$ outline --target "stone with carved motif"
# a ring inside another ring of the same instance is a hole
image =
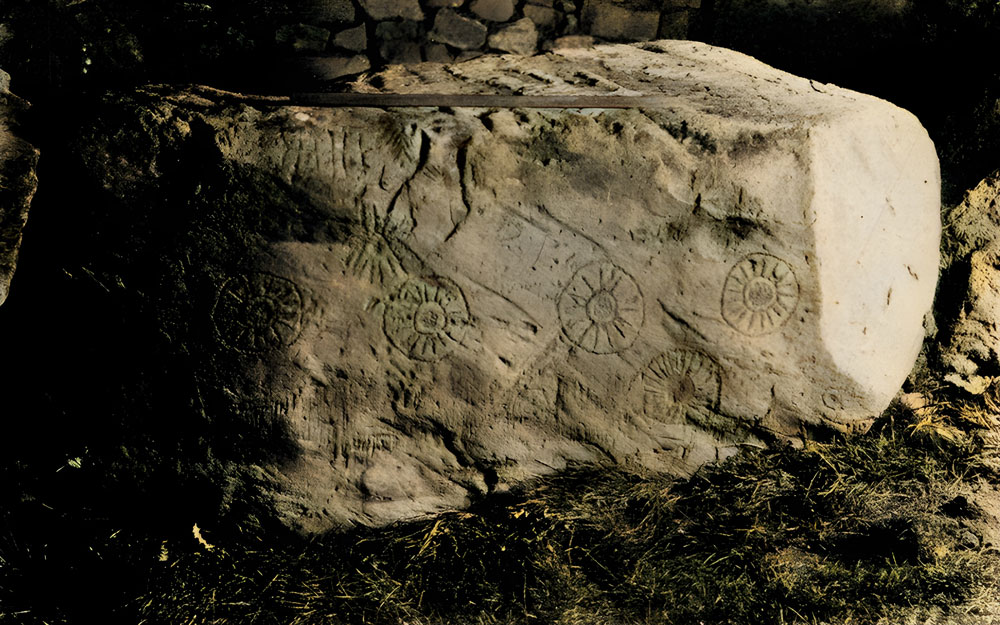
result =
[[[940,225],[938,164],[932,143],[914,116],[882,100],[780,72],[742,54],[691,42],[561,48],[538,57],[486,56],[462,63],[391,67],[353,86],[367,93],[652,97],[630,107],[615,99],[540,108],[492,105],[435,107],[295,106],[201,90],[149,89],[112,101],[105,120],[139,119],[158,142],[130,139],[129,145],[154,145],[143,161],[108,160],[120,132],[83,151],[85,161],[125,203],[156,208],[159,224],[177,222],[170,239],[140,245],[131,255],[150,255],[159,271],[126,276],[157,301],[135,309],[162,311],[164,350],[196,355],[194,407],[247,440],[285,455],[255,464],[254,482],[286,523],[311,533],[346,524],[376,525],[463,507],[472,497],[581,464],[620,464],[686,475],[747,445],[864,428],[897,393],[919,352],[937,278]]]

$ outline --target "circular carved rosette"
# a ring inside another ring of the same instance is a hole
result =
[[[303,297],[297,286],[289,280],[265,272],[258,272],[232,278],[223,285],[213,311],[213,317],[218,335],[225,346],[243,352],[257,352],[272,348],[290,346],[298,336],[301,329],[303,305]]]
[[[469,324],[470,318],[465,298],[457,286],[449,281],[441,280],[430,281],[419,279],[411,279],[404,283],[388,300],[384,316],[384,331],[391,343],[411,359],[423,361],[435,361],[444,357],[460,343]]]
[[[799,296],[799,287],[792,268],[784,261],[770,254],[756,253],[748,256],[735,265],[725,281],[722,299],[722,315],[729,325],[745,335],[758,336],[774,332],[790,319],[796,308]]]
[[[821,397],[822,403],[828,408],[834,411],[840,411],[844,409],[844,403],[841,394],[834,390],[829,390],[831,391],[824,392]]]
[[[721,387],[719,367],[711,358],[697,351],[679,349],[666,352],[653,359],[642,373],[642,384],[644,395],[644,411],[647,416],[666,423],[682,423],[690,421],[700,424],[710,421],[713,414],[717,411]]]
[[[560,296],[558,303],[558,311],[564,334],[576,345],[594,354],[607,354],[620,352],[628,348],[638,335],[644,319],[642,296],[636,282],[624,270],[610,262],[595,262],[578,270]]]

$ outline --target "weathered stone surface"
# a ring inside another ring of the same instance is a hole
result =
[[[455,61],[459,63],[467,61],[481,57],[484,55],[484,51],[477,49],[473,49],[471,50],[466,50],[461,52],[456,56]]]
[[[333,36],[333,44],[338,47],[348,50],[358,52],[364,51],[367,47],[367,37],[366,28],[363,24],[359,26],[342,31]]]
[[[577,16],[572,14],[568,14],[564,16],[565,23],[561,31],[565,35],[573,35],[579,33],[579,25]]]
[[[31,201],[37,186],[36,168],[38,161],[38,153],[36,149],[15,134],[16,117],[28,107],[27,103],[9,92],[10,76],[0,69],[0,306],[7,299],[11,280],[15,270]]]
[[[640,10],[627,8],[608,0],[586,0],[583,9],[583,22],[585,30],[594,36],[606,39],[640,41],[649,40],[655,38],[659,27],[660,13],[654,10]]]
[[[525,55],[534,53],[537,48],[538,33],[533,21],[526,17],[509,26],[503,28],[488,38],[489,47],[502,51]]]
[[[346,57],[328,55],[319,57],[306,57],[301,60],[301,64],[306,74],[315,80],[323,81],[336,79],[341,77],[360,73],[369,69],[371,65],[367,56],[361,55]]]
[[[456,8],[460,7],[464,4],[465,0],[425,0],[424,4],[429,7],[447,7]]]
[[[486,41],[487,28],[479,22],[459,15],[451,9],[441,9],[435,17],[434,28],[429,37],[433,41],[448,44],[464,50],[469,50],[481,47]]]
[[[973,252],[984,249],[1000,237],[1000,169],[983,180],[974,188],[968,192],[961,203],[949,212],[946,220],[947,226],[947,234],[944,238],[945,261],[950,265],[968,259]]]
[[[412,64],[421,62],[423,60],[422,53],[422,47],[419,43],[412,41],[397,41],[380,45],[380,54],[383,60],[389,64]]]
[[[592,47],[595,43],[594,37],[587,35],[570,35],[557,38],[547,44],[546,49],[575,48],[585,48]]]
[[[692,11],[683,9],[664,13],[661,17],[658,36],[665,39],[684,39],[688,38],[692,17]]]
[[[10,25],[6,23],[0,22],[0,50],[1,50],[14,39],[14,35],[13,31]]]
[[[303,16],[308,17],[309,19],[321,22],[350,22],[354,20],[356,16],[356,10],[351,0],[307,0],[299,6]]]
[[[423,55],[426,61],[441,63],[449,63],[454,60],[453,56],[444,44],[428,44],[424,49]]]
[[[948,213],[944,250],[945,254],[945,276],[950,291],[946,296],[960,304],[954,318],[943,318],[946,334],[941,354],[942,364],[950,371],[945,379],[975,394],[985,391],[995,375],[1000,375],[1000,170],[982,181],[966,195],[962,203]]]
[[[558,17],[558,13],[553,9],[548,7],[532,5],[525,5],[523,11],[525,16],[533,21],[537,25],[543,27],[551,27],[556,24]]]
[[[135,292],[159,293],[154,309],[173,326],[149,333],[170,338],[178,352],[200,355],[192,373],[202,414],[225,425],[232,441],[256,434],[289,451],[282,460],[254,466],[252,484],[271,496],[277,515],[308,532],[348,523],[379,524],[466,505],[471,496],[582,463],[615,463],[685,474],[744,445],[863,425],[889,403],[915,361],[936,282],[940,225],[938,168],[932,144],[914,116],[882,100],[782,73],[737,53],[691,42],[560,50],[538,57],[484,57],[462,64],[390,68],[356,87],[365,91],[619,95],[661,95],[641,109],[363,108],[254,107],[252,101],[222,105],[210,94],[153,90],[116,103],[118,112],[100,116],[113,143],[130,118],[163,126],[155,150],[185,155],[185,169],[175,175],[110,158],[118,148],[87,138],[85,155],[103,187],[139,205],[162,206],[155,230],[117,226],[116,232],[160,232],[175,218],[177,237],[157,246],[127,241],[163,269],[129,276]]]
[[[513,15],[515,9],[513,0],[473,0],[470,6],[470,10],[480,18],[489,21],[504,22],[510,19]]]
[[[421,62],[421,46],[419,42],[424,39],[425,31],[421,23],[409,20],[380,22],[376,27],[376,39],[379,43],[379,51],[382,58],[388,63],[399,63],[408,64]]]
[[[972,253],[969,262],[970,268],[967,292],[959,316],[951,330],[949,342],[942,355],[942,362],[949,371],[944,379],[976,395],[984,392],[993,381],[992,377],[1000,373],[1000,241],[994,241],[985,248]]]
[[[414,20],[422,20],[424,16],[418,0],[360,0],[362,8],[375,20],[381,20],[399,18]]]

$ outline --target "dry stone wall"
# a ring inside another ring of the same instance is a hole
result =
[[[361,0],[356,5],[349,0],[316,0],[311,10],[295,14],[303,22],[282,24],[276,29],[275,40],[286,49],[302,56],[301,62],[313,79],[330,80],[387,64],[412,64],[424,61],[447,62],[467,60],[488,52],[528,55],[537,51],[563,47],[585,47],[601,41],[646,41],[658,38],[686,38],[700,9],[700,0]]]

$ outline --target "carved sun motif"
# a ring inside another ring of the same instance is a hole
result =
[[[388,300],[384,316],[384,330],[391,343],[412,359],[424,361],[436,361],[443,357],[461,342],[469,323],[469,313],[465,299],[458,287],[451,282],[439,279],[433,282],[417,279],[411,279],[404,283]]]
[[[558,304],[559,317],[566,336],[576,345],[595,354],[607,354],[620,352],[628,348],[638,335],[644,317],[641,292],[635,282],[624,270],[610,262],[597,262],[586,266],[577,271],[561,295]]]
[[[258,352],[268,348],[290,345],[297,337],[301,328],[303,298],[297,286],[291,281],[269,273],[257,272],[249,275],[235,277],[226,282],[221,289],[212,314],[219,337],[227,347],[244,352]]]
[[[679,349],[666,352],[653,359],[642,373],[642,382],[644,394],[644,410],[647,416],[668,423],[683,423],[687,420],[700,424],[708,422],[717,410],[720,392],[719,366],[709,357],[696,351]]]
[[[346,259],[346,264],[356,276],[360,277],[375,285],[382,287],[390,287],[405,277],[406,273],[401,262],[389,243],[393,230],[385,219],[377,214],[374,208],[362,210],[360,227],[351,240],[350,251]]]
[[[799,287],[792,269],[785,261],[769,254],[757,253],[748,256],[735,265],[729,274],[723,287],[722,306],[722,315],[729,325],[744,334],[754,336],[767,334],[780,328],[794,313],[799,297]]]
[[[371,283],[380,286],[388,286],[405,275],[405,271],[397,257],[383,236],[372,232],[365,237],[357,237],[352,243],[352,248],[346,260],[348,266],[357,276],[362,277]]]

